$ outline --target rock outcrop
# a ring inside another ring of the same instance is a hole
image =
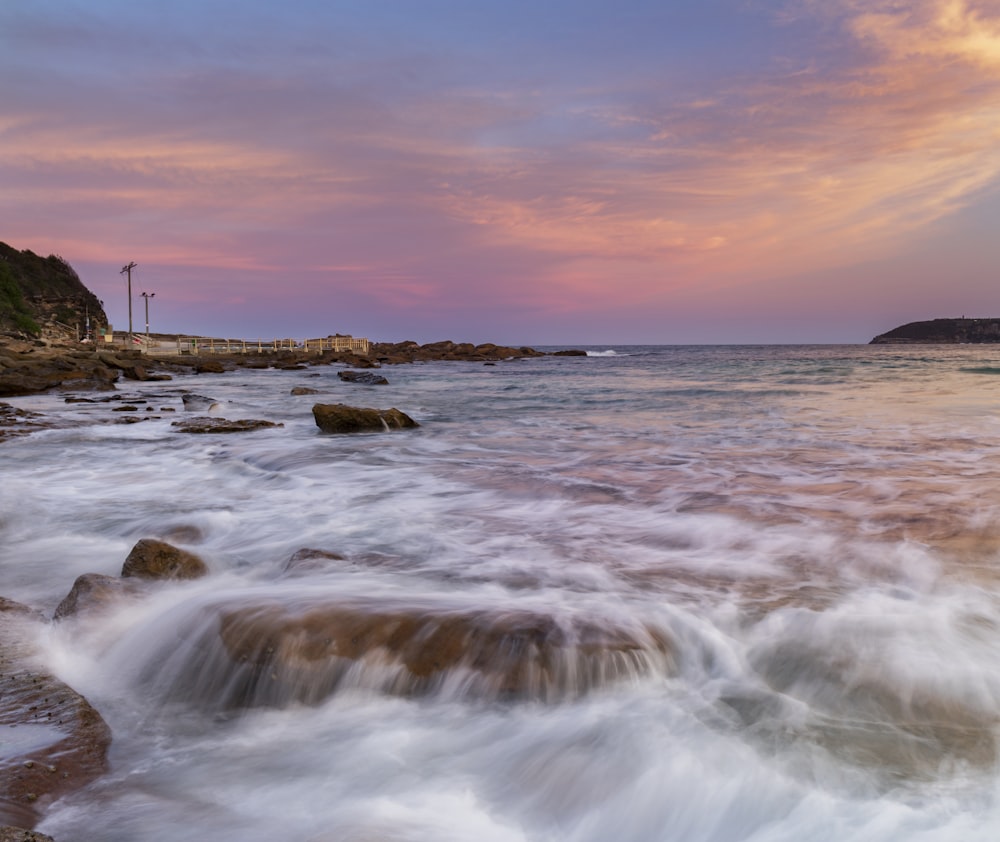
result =
[[[520,347],[500,346],[490,343],[475,345],[471,343],[457,343],[448,340],[420,345],[412,340],[396,343],[373,343],[370,349],[369,357],[384,364],[395,364],[422,361],[450,360],[461,361],[477,361],[513,359],[545,356],[545,354],[529,347]]]
[[[84,698],[36,664],[29,631],[31,624],[39,621],[27,606],[0,598],[0,723],[4,736],[4,750],[0,759],[0,824],[19,829],[33,827],[43,810],[58,797],[83,786],[104,772],[111,739],[110,730],[98,713]],[[20,839],[26,837],[15,835],[7,838]]]
[[[363,372],[348,370],[338,372],[338,376],[342,381],[367,385],[388,385],[389,381],[383,376],[371,371],[363,371]]]
[[[316,425],[325,433],[343,434],[367,432],[383,432],[395,429],[415,428],[420,425],[407,415],[395,408],[385,410],[353,407],[341,404],[315,404],[312,409]]]
[[[1000,343],[1000,318],[980,318],[970,319],[964,318],[944,318],[908,323],[873,338],[869,344],[961,344]]]
[[[88,321],[92,329],[107,325],[107,319],[100,302],[94,294],[86,288],[70,265],[60,257],[53,255],[44,258],[29,250],[19,251],[0,241],[0,332],[23,336],[40,337],[46,340],[74,341],[84,336]]]
[[[138,582],[131,579],[123,579],[95,573],[79,575],[70,591],[57,607],[52,620],[59,620],[101,609],[125,596],[134,595],[139,592]]]
[[[159,540],[146,538],[137,542],[126,559],[121,572],[122,577],[136,577],[148,579],[194,579],[205,575],[208,571],[207,565],[201,558],[194,554]]]
[[[581,618],[558,620],[545,614],[528,611],[432,610],[387,604],[314,604],[292,601],[285,605],[271,598],[256,604],[219,602],[172,641],[168,666],[159,654],[152,654],[145,677],[167,695],[207,710],[235,710],[253,707],[319,703],[341,689],[366,689],[406,697],[440,695],[471,700],[557,702],[575,698],[601,687],[646,675],[671,675],[677,667],[674,641],[661,630],[643,626],[623,628]]]
[[[171,426],[177,428],[178,432],[195,434],[226,433],[237,433],[284,426],[283,424],[260,419],[243,419],[231,420],[223,418],[200,417],[173,422]]]
[[[41,349],[20,354],[0,348],[0,397],[36,394],[57,388],[95,391],[112,390],[120,374],[120,369],[110,367],[93,352],[63,350],[56,352]]]

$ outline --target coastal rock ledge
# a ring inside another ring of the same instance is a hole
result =
[[[963,318],[943,318],[908,323],[873,338],[869,344],[967,344],[1000,343],[1000,318]]]
[[[32,626],[43,620],[27,607],[0,597],[0,726],[4,733],[4,748],[0,771],[0,824],[4,829],[0,839],[28,839],[49,837],[25,835],[49,805],[60,796],[85,785],[105,772],[111,733],[106,723],[84,698],[42,668],[36,660],[32,639],[35,633]]]

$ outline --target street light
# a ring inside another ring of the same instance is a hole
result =
[[[127,274],[128,297],[129,331],[129,348],[132,344],[132,305],[131,282],[131,270],[137,266],[136,262],[131,262],[121,269],[120,274]]]
[[[149,344],[149,299],[155,296],[155,293],[148,293],[144,292],[140,294],[145,300],[145,313],[146,335],[146,349],[148,352]]]

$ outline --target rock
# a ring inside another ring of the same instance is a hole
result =
[[[394,429],[412,428],[420,426],[414,420],[396,408],[385,410],[353,407],[341,404],[315,404],[312,409],[316,425],[324,432],[342,434],[364,432],[382,432]]]
[[[22,828],[8,827],[0,827],[0,842],[55,842],[54,838],[47,835]]]
[[[661,631],[641,626],[627,629],[581,618],[559,621],[548,615],[528,611],[444,610],[439,612],[400,605],[316,604],[314,599],[281,604],[273,599],[254,604],[217,604],[218,623],[202,623],[179,645],[192,654],[188,664],[177,663],[178,672],[163,678],[188,702],[215,710],[321,702],[342,687],[374,690],[409,697],[443,692],[481,700],[561,701],[578,697],[599,687],[645,675],[670,675],[676,668],[674,643]]]
[[[195,374],[214,373],[224,373],[225,369],[222,363],[216,360],[199,360],[194,367]]]
[[[587,357],[587,351],[576,349],[567,349],[553,352],[552,356],[569,356],[578,357],[580,356]]]
[[[319,390],[312,388],[299,386],[291,388],[290,394],[294,396],[309,395],[319,394]]]
[[[0,403],[0,441],[9,437],[26,435],[36,430],[48,428],[53,426],[44,420],[43,415],[14,407],[6,403]]]
[[[111,731],[95,709],[79,694],[37,665],[32,640],[37,633],[32,627],[37,621],[29,608],[0,598],[0,725],[4,741],[3,761],[0,765],[0,825],[5,825],[4,834],[17,827],[15,835],[0,838],[25,839],[22,828],[32,828],[40,815],[55,799],[87,784],[105,771]]]
[[[282,423],[273,422],[257,419],[246,419],[230,420],[223,418],[198,417],[190,419],[172,422],[171,426],[177,428],[178,432],[199,434],[212,433],[229,433],[246,432],[261,429],[277,427],[284,427]]]
[[[471,343],[456,343],[448,340],[422,345],[409,341],[397,343],[375,343],[371,345],[370,357],[386,364],[395,364],[422,361],[451,360],[480,361],[544,356],[544,354],[529,347],[518,347],[500,346],[490,343],[475,345]]]
[[[121,356],[107,353],[99,353],[98,356],[107,367],[120,370],[126,379],[141,381],[153,379],[148,373],[137,352],[123,352],[123,354],[130,354],[133,358],[122,359]]]
[[[220,403],[216,400],[208,397],[190,393],[182,394],[182,400],[185,410],[190,411],[209,411],[219,407]]]
[[[35,394],[58,388],[81,390],[111,390],[119,376],[119,371],[108,367],[93,353],[63,351],[15,354],[7,353],[0,355],[0,397]]]
[[[122,568],[121,577],[136,577],[148,579],[194,579],[205,575],[208,571],[207,565],[201,558],[194,554],[158,540],[146,538],[139,541],[130,552]]]
[[[368,385],[388,385],[388,381],[384,376],[371,372],[363,372],[346,370],[338,372],[338,377],[343,381]]]
[[[345,557],[338,553],[312,548],[303,548],[294,552],[285,563],[282,568],[284,572],[293,573],[317,570],[326,566],[325,562],[332,561],[344,561]]]
[[[68,617],[93,611],[102,608],[122,597],[136,594],[138,591],[137,582],[89,572],[78,577],[70,591],[55,610],[53,620],[57,621]]]

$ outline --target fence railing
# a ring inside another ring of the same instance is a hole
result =
[[[284,351],[301,351],[309,353],[321,353],[327,351],[356,353],[366,355],[370,349],[369,339],[341,335],[315,339],[297,340],[291,338],[264,340],[224,339],[208,337],[183,336],[167,339],[152,337],[147,341],[146,335],[137,333],[132,336],[131,347],[150,355],[159,355],[260,354]],[[120,340],[116,332],[114,344],[129,347],[128,334],[123,334]]]

